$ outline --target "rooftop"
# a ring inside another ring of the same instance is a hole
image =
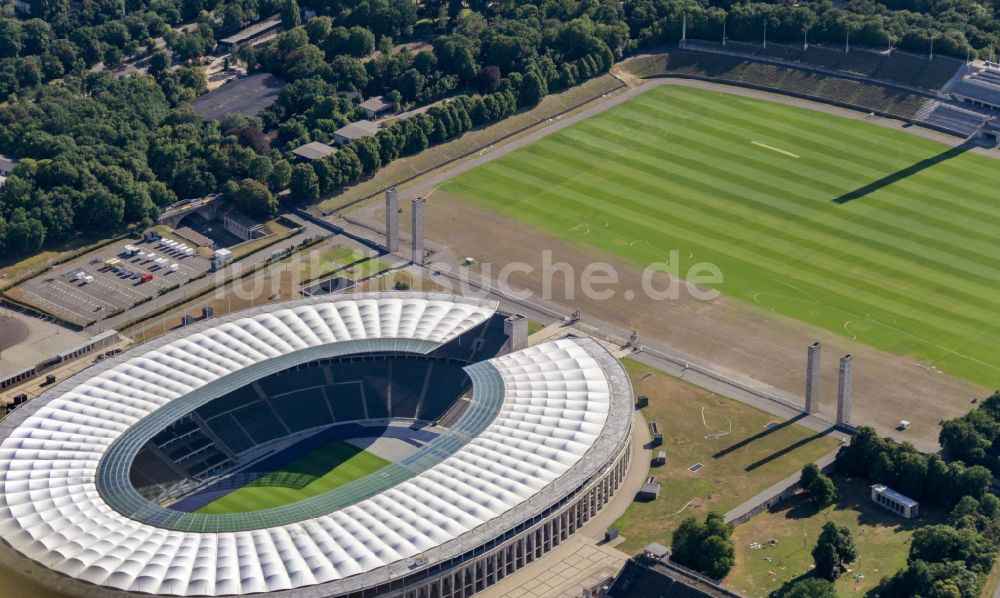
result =
[[[334,132],[335,136],[343,137],[349,140],[355,140],[360,138],[373,136],[378,132],[380,125],[372,121],[366,119],[351,123],[339,129]]]
[[[875,492],[893,500],[904,506],[911,507],[917,506],[919,505],[918,501],[912,499],[896,491],[889,488],[883,484],[874,484],[871,487]]]
[[[183,227],[176,230],[175,234],[192,243],[199,247],[210,247],[215,244],[211,239],[189,227]]]
[[[257,22],[230,36],[219,40],[220,43],[228,45],[236,45],[270,30],[281,26],[281,16],[279,14]]]
[[[312,141],[292,150],[292,153],[301,158],[309,160],[317,160],[337,152],[337,149],[320,142]]]
[[[366,100],[359,105],[360,108],[373,112],[377,114],[393,108],[396,104],[383,96],[376,96]]]
[[[591,339],[559,339],[469,366],[476,401],[492,406],[488,412],[469,410],[483,429],[458,442],[456,451],[436,463],[414,463],[406,478],[378,494],[356,493],[333,505],[334,493],[280,508],[232,517],[171,513],[148,502],[135,502],[131,485],[122,479],[137,437],[160,428],[199,401],[210,400],[221,387],[245,384],[264,372],[338,353],[394,350],[425,353],[471,329],[495,314],[496,302],[424,293],[374,293],[267,305],[191,325],[105,361],[53,387],[0,422],[0,491],[6,508],[0,511],[0,557],[51,586],[116,590],[132,594],[217,595],[283,592],[282,596],[334,595],[414,574],[413,557],[427,554],[426,566],[449,562],[542,512],[594,477],[612,456],[627,448],[631,413],[631,389],[621,364]]]

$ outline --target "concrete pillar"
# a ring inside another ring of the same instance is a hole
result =
[[[510,340],[510,349],[512,352],[522,350],[528,346],[528,319],[520,314],[513,314],[504,320],[504,333]]]
[[[422,265],[424,261],[424,255],[423,242],[424,233],[423,198],[418,197],[413,199],[412,206],[412,256],[411,261],[416,265]]]
[[[398,194],[396,188],[394,187],[387,190],[385,195],[386,205],[386,221],[385,225],[386,233],[386,244],[385,249],[390,253],[394,253],[399,250],[399,236],[398,213],[399,209],[398,202]]]
[[[851,413],[852,369],[853,358],[849,353],[840,359],[839,373],[837,415],[837,424],[841,424],[850,425]]]
[[[815,413],[819,410],[820,399],[819,384],[820,380],[821,356],[821,343],[817,341],[810,345],[808,349],[807,371],[805,405],[805,411],[810,414]]]

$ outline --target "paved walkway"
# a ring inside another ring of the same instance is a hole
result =
[[[634,415],[630,462],[627,477],[608,505],[577,532],[542,558],[535,561],[480,594],[485,598],[511,597],[568,598],[579,598],[584,588],[593,586],[618,573],[630,555],[613,547],[625,539],[623,537],[611,543],[603,543],[604,533],[630,506],[645,480],[649,469],[650,451],[644,447],[650,440],[649,430],[641,413],[636,411]]]
[[[792,486],[798,484],[801,477],[801,471],[792,474],[769,487],[725,513],[724,519],[727,523],[734,521],[744,516],[766,502],[777,496]],[[837,451],[832,451],[815,462],[821,470],[835,461]]]

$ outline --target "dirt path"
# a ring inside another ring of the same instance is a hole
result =
[[[642,293],[640,266],[585,245],[562,240],[520,222],[435,190],[440,184],[466,171],[622,103],[658,85],[680,85],[717,90],[872,122],[953,145],[961,143],[958,139],[886,119],[872,119],[865,114],[779,95],[697,81],[662,79],[642,85],[477,158],[432,175],[400,192],[404,198],[427,196],[426,236],[444,249],[434,257],[457,268],[457,256],[475,256],[478,262],[491,264],[495,274],[503,265],[518,261],[534,268],[533,273],[516,272],[508,278],[511,286],[541,295],[542,250],[551,250],[551,262],[566,262],[578,273],[597,260],[613,265],[621,277],[614,298],[602,301],[585,298],[577,287],[570,296],[557,287],[550,300],[570,310],[581,309],[589,323],[615,330],[639,330],[641,342],[681,356],[761,388],[776,389],[781,396],[803,396],[806,347],[817,339],[823,342],[822,411],[832,419],[835,409],[838,358],[847,353],[855,355],[853,423],[875,425],[882,434],[890,434],[929,450],[936,448],[940,420],[964,414],[972,407],[971,399],[986,396],[989,390],[943,374],[915,359],[892,355],[841,336],[724,296],[709,302],[696,300],[684,293],[677,299],[656,302]],[[382,220],[378,204],[356,211],[357,216]],[[893,430],[900,419],[913,421],[913,427],[903,434]],[[400,216],[401,223],[410,223],[409,214]],[[996,151],[984,151],[987,155],[1000,156]],[[634,298],[624,299],[630,289]]]

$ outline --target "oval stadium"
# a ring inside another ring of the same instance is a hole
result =
[[[627,471],[633,407],[631,386],[623,366],[594,339],[573,337],[527,346],[526,319],[499,311],[497,302],[451,295],[393,292],[315,298],[268,305],[191,324],[99,363],[57,384],[7,417],[0,426],[0,562],[56,591],[80,597],[265,595],[280,597],[398,596],[440,598],[478,593],[550,551],[601,510],[623,481]]]

